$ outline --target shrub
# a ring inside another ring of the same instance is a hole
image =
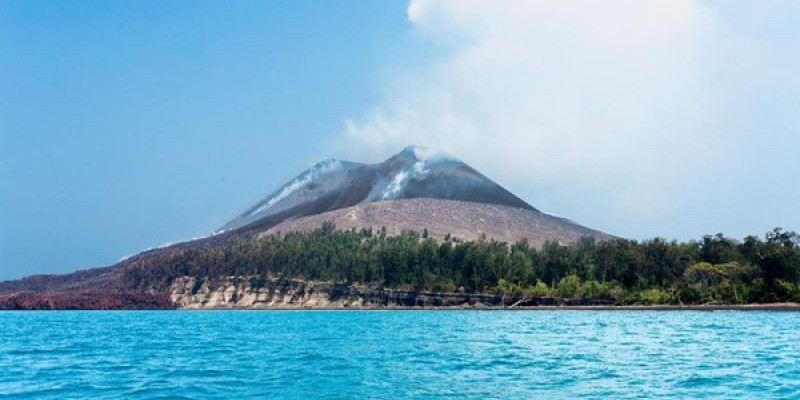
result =
[[[523,294],[528,297],[553,297],[553,292],[549,286],[540,280],[537,280],[535,285],[526,287],[523,291]]]
[[[637,292],[633,296],[634,302],[646,305],[651,305],[666,304],[670,303],[671,298],[670,294],[663,290],[657,288],[653,288]]]
[[[560,280],[556,288],[556,292],[559,296],[566,297],[583,297],[583,292],[580,279],[577,275],[570,274]]]

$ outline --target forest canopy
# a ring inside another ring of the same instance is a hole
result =
[[[525,241],[512,244],[490,240],[464,241],[448,236],[441,242],[427,237],[427,229],[420,232],[407,231],[397,236],[386,235],[386,229],[337,230],[333,224],[327,223],[319,229],[306,233],[295,232],[265,236],[235,237],[221,244],[173,249],[135,260],[124,269],[124,281],[128,287],[141,290],[165,290],[175,278],[183,276],[206,277],[237,276],[297,279],[362,285],[411,291],[489,293],[533,297],[589,298],[613,300],[618,304],[668,304],[741,303],[800,301],[800,235],[777,228],[762,237],[749,236],[740,241],[717,234],[684,243],[657,238],[643,241],[621,239],[601,241],[586,237],[569,246],[551,241],[536,249]]]

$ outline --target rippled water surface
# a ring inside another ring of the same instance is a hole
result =
[[[160,311],[154,312],[0,312],[0,398],[72,399],[87,398],[130,399],[272,398],[293,399],[430,399],[434,398],[475,399],[667,398],[674,399],[800,399],[800,313],[734,312],[537,311],[533,312],[475,311],[286,311]]]

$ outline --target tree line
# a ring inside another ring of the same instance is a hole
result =
[[[281,278],[354,284],[413,291],[441,292],[497,293],[516,296],[608,299],[621,304],[686,304],[800,301],[800,235],[777,228],[760,238],[749,236],[740,241],[719,234],[705,236],[699,241],[679,242],[658,238],[642,241],[619,239],[604,241],[584,238],[572,244],[548,242],[538,249],[523,241],[512,244],[490,240],[464,241],[448,236],[440,241],[429,238],[427,232],[407,231],[395,236],[386,235],[386,229],[337,230],[333,224],[327,222],[320,229],[305,233],[296,232],[264,236],[235,237],[221,244],[169,248],[133,260],[123,270],[123,283],[131,289],[164,291],[175,278],[183,276],[207,277],[240,276],[252,277],[254,285],[262,278]]]

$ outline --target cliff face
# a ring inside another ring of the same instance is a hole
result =
[[[270,279],[251,277],[230,277],[211,279],[184,277],[175,280],[169,290],[170,299],[180,308],[193,309],[236,308],[268,309],[273,308],[373,308],[396,307],[457,306],[494,306],[513,305],[513,299],[499,296],[468,294],[425,294],[360,287],[356,286],[282,279]]]
[[[613,301],[594,299],[533,298],[485,294],[414,292],[322,282],[307,282],[298,280],[235,276],[216,278],[199,278],[184,276],[173,281],[166,291],[152,291],[145,293],[102,291],[21,292],[9,294],[0,294],[0,310],[88,310],[179,309],[381,309],[404,308],[519,308],[541,306],[564,306],[613,305]]]
[[[529,298],[484,294],[447,293],[430,293],[399,291],[387,289],[361,287],[357,286],[283,279],[269,279],[258,277],[229,277],[212,279],[189,277],[183,277],[175,280],[169,289],[169,297],[178,308],[189,309],[347,309],[434,307],[469,308],[546,306],[565,305],[604,305],[610,303],[599,300],[579,299]]]

